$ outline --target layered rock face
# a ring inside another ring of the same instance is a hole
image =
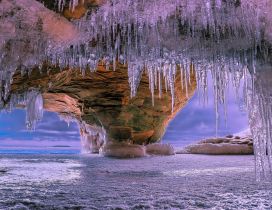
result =
[[[148,75],[144,74],[139,86],[137,96],[133,98],[130,97],[130,90],[127,73],[127,66],[119,64],[114,72],[113,69],[106,70],[103,65],[99,65],[97,71],[92,73],[88,73],[84,76],[77,70],[73,70],[69,69],[62,71],[55,67],[48,71],[49,67],[44,66],[41,72],[37,70],[33,70],[31,74],[22,76],[18,72],[13,78],[13,83],[11,89],[11,93],[27,91],[30,88],[36,88],[41,90],[43,94],[44,104],[44,108],[49,111],[56,112],[77,119],[80,123],[82,135],[98,136],[88,138],[96,141],[100,138],[102,130],[89,128],[87,126],[93,126],[105,129],[107,140],[117,142],[130,142],[136,144],[146,144],[156,142],[164,133],[166,127],[169,122],[175,115],[187,102],[194,93],[196,86],[195,76],[192,68],[191,81],[188,91],[188,99],[186,96],[185,88],[182,89],[180,75],[177,75],[175,81],[175,102],[173,112],[171,105],[171,95],[169,91],[167,93],[164,85],[162,85],[163,94],[160,99],[158,91],[155,91],[154,102],[154,107],[152,104],[152,99],[149,87]],[[91,131],[97,132],[95,135]],[[96,153],[99,148],[97,145]]]

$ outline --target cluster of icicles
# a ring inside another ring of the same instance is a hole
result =
[[[271,93],[267,93],[261,84],[258,85],[256,58],[257,48],[263,38],[264,25],[262,21],[266,19],[266,10],[269,0],[260,0],[256,6],[255,1],[237,1],[209,0],[184,1],[176,0],[109,0],[96,11],[92,11],[83,18],[75,22],[87,41],[76,46],[72,46],[68,49],[59,49],[56,53],[46,49],[39,39],[39,46],[35,41],[35,56],[28,59],[17,59],[25,64],[13,64],[21,67],[22,73],[45,61],[62,69],[67,68],[80,68],[83,75],[89,70],[94,71],[102,60],[107,69],[116,69],[116,61],[128,65],[129,82],[131,89],[131,97],[136,96],[138,86],[144,71],[148,73],[153,105],[156,88],[160,97],[162,93],[162,81],[167,91],[171,92],[173,109],[175,101],[175,84],[177,72],[181,77],[182,86],[187,94],[192,72],[196,75],[198,92],[202,97],[204,104],[207,97],[207,75],[211,72],[215,96],[215,109],[216,121],[219,122],[219,104],[227,104],[226,92],[229,85],[234,85],[238,90],[243,80],[245,103],[249,110],[250,125],[254,140],[254,146],[256,158],[257,180],[268,176],[272,163],[271,153],[272,147],[271,122],[272,116],[271,107],[265,104],[271,104]],[[9,104],[25,104],[28,108],[27,123],[30,128],[40,119],[42,99],[39,94],[28,93],[24,96],[17,96],[11,99]],[[0,71],[0,107],[4,107],[7,99],[13,74],[16,68],[6,61],[2,61],[0,56],[0,67],[6,66],[9,71]],[[67,1],[63,0],[57,0],[60,11],[68,3],[72,11],[80,1],[76,0]],[[12,45],[8,47],[21,56],[25,51],[25,46]],[[266,51],[265,47],[260,50]],[[84,142],[88,142],[85,138]]]

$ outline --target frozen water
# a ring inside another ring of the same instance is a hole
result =
[[[270,184],[264,183],[257,184],[254,179],[254,156],[216,156],[194,155],[180,155],[164,157],[154,157],[124,160],[107,158],[96,155],[21,155],[1,155],[0,178],[0,209],[10,209],[20,205],[27,209],[122,209],[126,210],[133,209],[234,209],[271,209],[272,189]]]

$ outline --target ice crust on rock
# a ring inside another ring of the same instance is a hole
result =
[[[102,146],[106,144],[107,136],[106,138],[106,133],[105,128],[94,125],[89,125],[84,122],[80,122],[79,124],[80,130],[81,139],[82,153],[99,153],[99,151],[102,147]]]

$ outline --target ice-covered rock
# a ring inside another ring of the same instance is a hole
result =
[[[18,40],[25,41],[25,43],[28,39],[30,44],[41,44],[35,47],[38,51],[42,44],[45,49],[52,49],[59,50],[69,46],[78,42],[81,37],[79,32],[76,26],[71,23],[64,18],[50,10],[46,8],[40,3],[36,1],[30,0],[19,1],[11,0],[2,0],[0,3],[0,14],[7,14],[0,17],[0,27],[1,29],[0,44],[5,44],[6,42],[10,42]],[[27,49],[20,49],[22,54],[27,52]],[[19,51],[18,47],[16,51]],[[32,53],[32,55],[37,56]]]
[[[154,144],[150,144],[146,145],[146,153],[150,155],[174,155],[175,153],[174,147],[173,146],[169,144],[155,143]]]
[[[253,154],[253,142],[251,137],[250,136],[244,137],[235,136],[231,135],[228,135],[228,136],[220,138],[205,139],[195,144],[190,145],[180,150],[176,151],[176,154],[200,154],[219,155],[246,155]]]

